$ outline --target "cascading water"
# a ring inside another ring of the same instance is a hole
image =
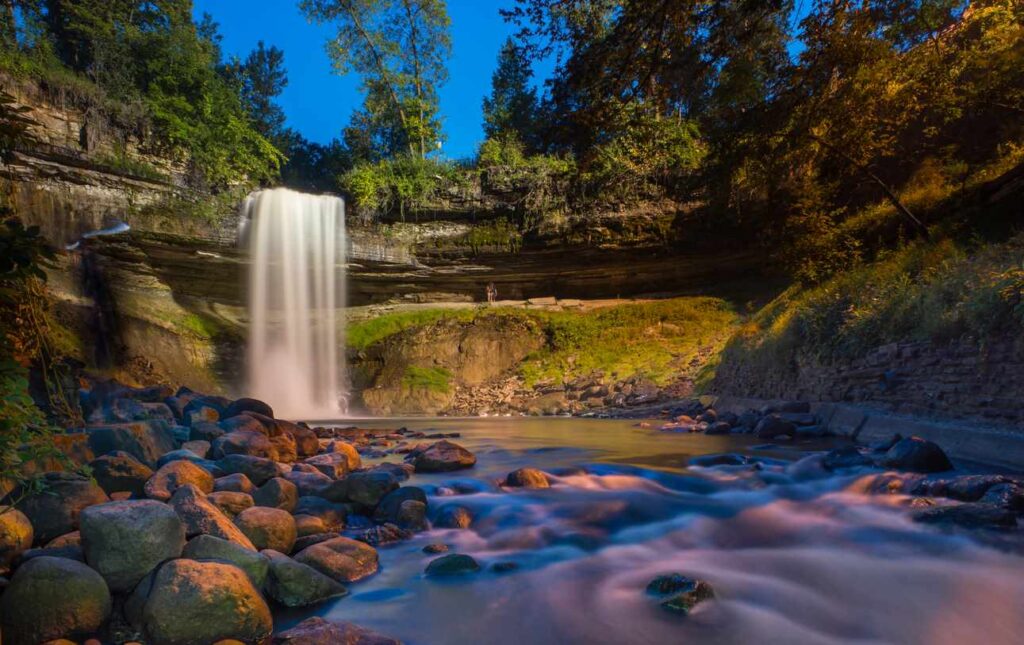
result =
[[[279,416],[291,418],[335,418],[345,412],[343,353],[338,350],[343,341],[343,322],[336,309],[345,303],[345,229],[343,201],[338,197],[309,195],[286,189],[271,189],[257,192],[249,196],[243,206],[244,233],[250,251],[248,376],[250,396],[269,402]]]

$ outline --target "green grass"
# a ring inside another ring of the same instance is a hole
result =
[[[879,260],[839,275],[818,286],[806,290],[794,285],[752,317],[727,347],[722,361],[740,362],[762,372],[790,364],[800,352],[823,361],[858,356],[875,347],[898,341],[931,341],[941,343],[967,335],[983,341],[996,334],[1020,335],[1024,330],[1024,234],[1002,243],[973,246],[948,240],[912,244],[881,256]]]
[[[391,314],[353,324],[348,331],[348,345],[356,349],[364,349],[408,329],[429,325],[442,320],[470,321],[485,316],[513,317],[536,324],[548,339],[544,348],[527,358],[519,367],[528,385],[543,381],[559,381],[600,371],[617,380],[641,375],[660,384],[666,384],[683,375],[694,377],[725,344],[738,325],[738,316],[725,301],[713,298],[689,297],[646,303],[626,304],[587,311],[554,311],[507,308],[451,309],[435,309]]]
[[[411,365],[406,367],[402,382],[403,386],[411,390],[424,389],[433,392],[446,393],[450,391],[452,374],[449,370],[437,367],[419,367]]]

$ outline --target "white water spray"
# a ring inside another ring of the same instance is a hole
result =
[[[279,416],[287,418],[336,418],[345,412],[346,394],[343,390],[343,353],[339,361],[339,347],[343,342],[343,320],[338,317],[337,308],[345,303],[345,229],[343,201],[338,197],[309,195],[286,189],[273,189],[253,193],[243,205],[243,222],[250,252],[248,373],[250,395],[269,403]]]

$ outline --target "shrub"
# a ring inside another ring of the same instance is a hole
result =
[[[372,216],[388,214],[398,211],[400,218],[404,221],[407,212],[420,208],[444,186],[459,183],[458,170],[451,164],[412,155],[403,155],[398,157],[373,163],[367,162],[360,163],[339,178],[339,182],[345,192],[349,194],[359,209]]]

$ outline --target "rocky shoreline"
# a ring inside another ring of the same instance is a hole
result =
[[[42,474],[43,490],[9,490],[0,518],[1,628],[6,643],[82,642],[213,643],[398,643],[353,624],[311,618],[286,631],[274,632],[274,610],[310,607],[347,595],[349,586],[377,573],[378,549],[433,527],[468,528],[473,515],[457,504],[431,509],[425,489],[403,484],[414,473],[450,472],[474,467],[477,456],[456,442],[457,433],[312,427],[275,418],[268,404],[252,399],[232,400],[164,386],[133,388],[102,381],[80,395],[90,425],[61,436],[63,450],[86,469],[81,472],[54,471]],[[1024,479],[1003,475],[959,475],[941,447],[925,439],[898,436],[869,446],[848,445],[806,457],[791,467],[807,478],[874,468],[861,485],[865,494],[907,494],[913,521],[956,528],[1005,530],[1016,526],[1024,507]],[[821,436],[822,432],[807,403],[794,402],[733,415],[693,402],[670,409],[662,422],[637,424],[667,433],[752,434],[765,441],[782,442]],[[653,580],[647,590],[666,610],[683,614],[716,596],[708,583],[673,571]],[[424,576],[472,575],[484,567],[471,556],[449,551],[445,543],[424,547]],[[510,473],[499,484],[499,490],[548,488],[557,477],[526,466]],[[758,465],[753,458],[738,453],[694,457],[689,464],[706,468]],[[515,562],[493,562],[495,573],[515,569]],[[369,466],[363,460],[389,457],[396,461]]]

